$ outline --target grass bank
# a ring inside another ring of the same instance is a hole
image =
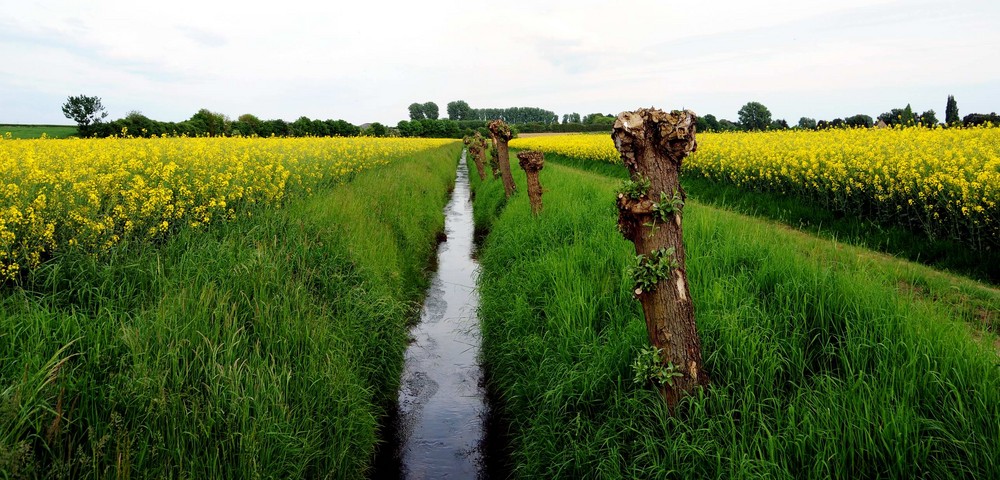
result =
[[[77,135],[78,131],[76,126],[37,125],[0,125],[0,136],[6,136],[7,132],[11,134],[10,138],[19,139],[34,139],[41,138],[43,134],[49,138],[66,138]]]
[[[631,298],[631,284],[623,273],[634,250],[617,232],[613,192],[619,180],[550,162],[541,173],[545,210],[536,220],[530,216],[522,175],[515,175],[521,191],[504,206],[501,182],[473,178],[478,227],[491,229],[480,252],[483,358],[510,423],[515,474],[525,478],[931,478],[1000,476],[1000,364],[995,349],[1000,293],[993,288],[917,265],[695,202],[686,205],[685,228],[689,277],[711,385],[702,395],[688,398],[671,417],[654,391],[632,383],[631,363],[647,340],[639,304]]]
[[[365,172],[348,182],[275,210],[260,210],[254,216],[198,230],[185,230],[161,244],[125,243],[102,260],[66,251],[31,274],[21,288],[6,287],[0,296],[0,477],[98,478],[111,477],[231,478],[364,477],[372,458],[384,405],[395,400],[409,321],[413,319],[426,285],[425,269],[434,253],[460,145],[456,143]]]
[[[693,175],[686,175],[683,182],[689,196],[699,202],[743,214],[779,222],[815,235],[885,253],[1000,286],[1000,250],[976,251],[950,238],[928,238],[926,234],[895,225],[884,225],[864,218],[831,211],[812,201],[778,193],[753,191]],[[552,154],[545,154],[548,161],[617,178],[627,178],[628,174],[623,166],[609,163],[584,160]]]

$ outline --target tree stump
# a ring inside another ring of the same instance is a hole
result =
[[[634,243],[638,262],[632,269],[636,297],[642,303],[649,339],[654,348],[659,349],[660,373],[665,374],[659,383],[660,392],[672,411],[682,397],[697,387],[707,385],[709,380],[703,366],[700,340],[696,328],[693,306],[686,276],[685,254],[682,236],[682,209],[686,196],[679,183],[680,168],[684,158],[696,150],[695,129],[696,114],[686,110],[667,113],[657,109],[642,109],[619,114],[613,128],[612,137],[631,178],[618,194],[619,229],[626,238]]]
[[[497,160],[506,195],[509,198],[514,192],[515,186],[510,168],[510,163],[508,149],[508,142],[512,137],[512,133],[508,125],[502,120],[494,120],[487,124],[493,138],[494,144],[497,154]]]
[[[539,171],[543,168],[544,158],[543,152],[537,151],[522,151],[517,154],[520,167],[525,171],[527,180],[527,190],[533,215],[537,216],[542,211],[542,188],[539,179]]]

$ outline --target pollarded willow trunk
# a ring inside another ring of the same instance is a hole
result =
[[[682,236],[682,213],[685,196],[678,180],[683,159],[696,149],[694,112],[686,111],[665,112],[654,108],[618,114],[611,135],[631,178],[618,193],[619,227],[624,236],[634,243],[638,257],[633,270],[636,297],[642,303],[649,338],[654,348],[658,349],[660,365],[654,367],[652,378],[659,386],[662,395],[672,410],[683,396],[699,386],[708,384],[708,377],[703,367],[700,339],[697,332],[686,272],[685,254]]]
[[[499,166],[498,155],[495,142],[493,142],[493,148],[490,149],[490,154],[491,156],[490,161],[490,165],[494,180],[501,177]]]
[[[522,151],[517,154],[520,167],[525,171],[527,180],[527,190],[533,215],[537,216],[542,211],[542,188],[539,179],[539,171],[543,168],[544,160],[544,154],[539,151]]]
[[[484,153],[486,148],[486,141],[477,131],[472,138],[471,142],[469,145],[469,150],[472,155],[481,181],[485,181]]]
[[[474,160],[478,158],[477,151],[479,145],[477,138],[481,136],[477,132],[475,137],[467,135],[463,137],[463,142],[467,149],[469,157],[470,155]],[[481,180],[484,180],[484,177],[482,169],[482,165],[477,160],[476,164],[479,176]]]
[[[481,147],[477,144],[473,144],[469,146],[469,152],[475,164],[477,171],[479,177],[481,181],[485,181],[485,174],[483,170],[482,154]]]
[[[510,197],[514,192],[515,186],[510,168],[510,163],[508,149],[508,142],[512,137],[512,133],[509,126],[502,120],[494,120],[489,123],[488,127],[493,138],[495,148],[497,153],[497,158],[499,169],[504,186],[506,197]]]

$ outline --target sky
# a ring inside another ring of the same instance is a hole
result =
[[[955,95],[961,115],[1000,111],[1000,0],[805,0],[680,2],[676,1],[464,1],[228,2],[175,0],[166,2],[105,1],[0,1],[0,124],[72,124],[60,111],[68,95],[100,96],[112,120],[135,110],[160,121],[182,121],[203,107],[235,118],[249,112],[263,119],[344,119],[355,124],[377,121],[391,126],[407,118],[409,103],[435,101],[445,117],[447,102],[465,99],[473,108],[531,106],[563,113],[616,113],[641,107],[682,108],[737,121],[740,106],[756,100],[793,125],[801,116],[828,120],[860,113],[873,116],[909,104],[918,113],[932,108],[943,121],[947,95]]]

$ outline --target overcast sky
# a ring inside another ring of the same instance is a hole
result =
[[[1000,0],[808,0],[679,2],[675,1],[426,1],[225,2],[176,0],[167,2],[115,1],[0,1],[0,123],[69,123],[59,108],[69,94],[99,95],[113,119],[135,109],[154,119],[180,122],[202,107],[231,116],[250,112],[264,119],[342,118],[356,124],[377,121],[392,125],[406,118],[409,103],[435,101],[444,118],[446,102],[463,99],[473,107],[535,106],[562,113],[615,113],[643,106],[679,108],[736,120],[739,107],[749,101],[763,102],[775,117],[794,123],[803,115],[823,120],[863,113],[872,116],[910,103],[916,112],[933,109],[943,121],[947,94],[955,94],[961,114],[1000,111]]]

